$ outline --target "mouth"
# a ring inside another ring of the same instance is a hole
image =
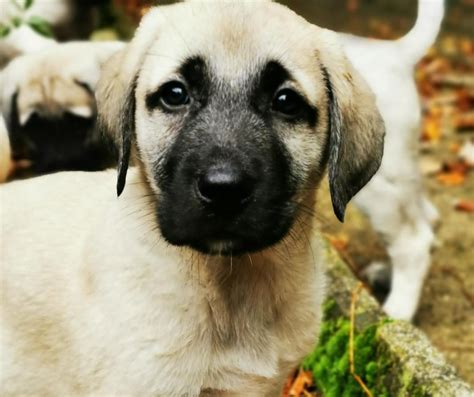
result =
[[[237,251],[236,249],[240,244],[235,240],[210,240],[207,244],[205,243],[203,244],[207,245],[207,249],[206,253],[210,255],[215,255],[224,256],[233,255]]]
[[[247,225],[247,228],[236,230],[225,230],[214,229],[213,231],[200,229],[185,235],[178,236],[165,233],[165,238],[169,243],[179,246],[187,246],[195,250],[208,255],[227,256],[237,256],[260,251],[276,244],[284,238],[290,229],[293,223],[293,218],[282,217],[271,224],[263,228],[253,225]]]

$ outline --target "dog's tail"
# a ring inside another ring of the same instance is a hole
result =
[[[418,0],[418,13],[416,22],[413,28],[405,36],[398,40],[401,49],[406,55],[407,59],[415,63],[419,61],[435,41],[439,32],[444,15],[445,9],[444,0]]]

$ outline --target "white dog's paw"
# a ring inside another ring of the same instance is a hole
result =
[[[64,169],[78,169],[91,170],[103,168],[101,156],[106,154],[95,129],[96,107],[94,93],[101,71],[102,64],[116,51],[122,47],[122,43],[71,43],[62,45],[58,45],[38,53],[21,56],[13,60],[2,73],[2,87],[0,91],[2,110],[9,133],[14,159],[31,159],[35,172],[46,172]]]
[[[391,294],[388,298],[383,306],[383,309],[388,316],[394,319],[401,320],[411,321],[415,315],[417,307],[415,299],[408,299],[411,297],[402,297]]]
[[[411,321],[416,312],[417,306],[417,300],[410,294],[404,295],[398,291],[391,291],[392,272],[391,267],[388,263],[378,262],[372,262],[363,272],[362,274],[367,280],[372,289],[372,292],[379,301],[384,301],[383,308],[384,312],[393,319]]]

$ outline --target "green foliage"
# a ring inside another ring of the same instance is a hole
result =
[[[0,39],[6,37],[10,32],[11,28],[9,26],[2,24],[0,24]]]
[[[26,24],[33,29],[37,33],[47,37],[52,37],[53,35],[52,29],[47,21],[37,16],[32,16],[26,20],[26,12],[31,8],[34,3],[34,0],[23,0],[20,4],[20,0],[10,0],[17,10],[17,15],[12,17],[8,24],[0,24],[0,38],[4,38],[14,29]]]
[[[27,22],[28,25],[34,30],[38,33],[44,36],[48,37],[52,37],[54,35],[50,26],[46,21],[41,18],[36,16],[32,16]]]
[[[323,392],[325,397],[367,397],[361,387],[355,380],[350,372],[349,349],[350,324],[349,320],[334,315],[335,305],[332,301],[325,306],[325,319],[322,324],[319,343],[313,353],[307,357],[303,363],[304,368],[313,372],[317,386]],[[386,359],[381,355],[376,336],[378,324],[370,326],[362,332],[354,334],[354,362],[356,374],[360,376],[366,385],[372,392],[375,397],[389,397],[383,382],[383,378],[388,364]]]

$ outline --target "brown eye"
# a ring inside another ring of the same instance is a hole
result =
[[[163,105],[171,109],[178,108],[184,106],[188,104],[190,100],[189,96],[185,87],[181,82],[176,81],[172,81],[163,85],[159,91],[160,95],[160,99]]]
[[[285,88],[278,91],[275,96],[273,100],[272,107],[273,110],[286,116],[291,118],[296,117],[300,115],[304,108],[304,102],[300,95],[294,91],[290,89]]]

